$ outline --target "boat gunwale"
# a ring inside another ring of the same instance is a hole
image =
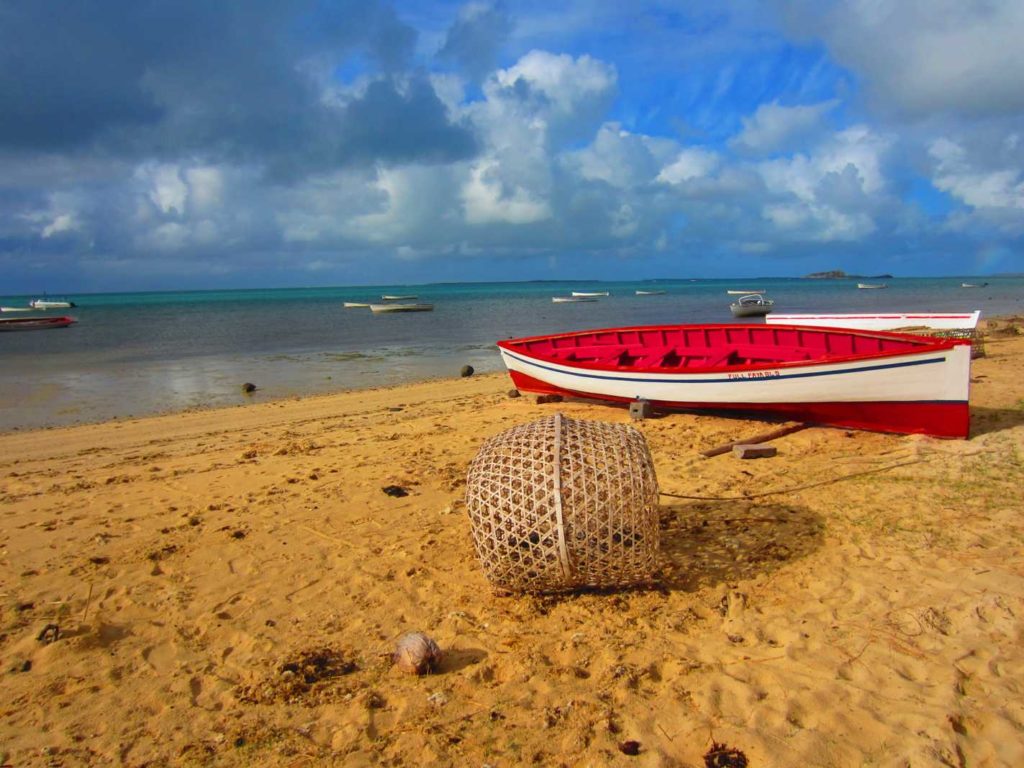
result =
[[[793,325],[736,324],[721,323],[715,324],[646,326],[596,329],[533,336],[498,341],[497,346],[501,349],[539,361],[570,368],[627,374],[631,372],[677,377],[702,375],[706,373],[741,372],[786,369],[790,370],[825,365],[829,366],[874,359],[887,359],[910,355],[929,354],[972,344],[969,339],[930,337],[906,333]],[[912,347],[877,352],[784,361],[771,361],[733,365],[720,365],[671,370],[655,365],[636,366],[620,366],[602,361],[572,361],[556,356],[542,354],[517,346],[539,341],[572,338],[603,333],[617,333],[642,331],[651,332],[686,329],[766,329],[791,330],[821,333],[836,333],[861,337],[910,342]]]

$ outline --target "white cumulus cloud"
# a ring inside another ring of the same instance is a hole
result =
[[[742,118],[743,130],[730,142],[731,146],[742,151],[765,154],[797,148],[803,145],[808,138],[821,130],[823,116],[838,104],[838,100],[831,100],[812,105],[782,106],[776,101],[760,105],[752,116]]]
[[[1012,168],[986,169],[977,167],[971,163],[963,147],[945,138],[934,140],[929,149],[930,154],[937,164],[933,182],[938,189],[945,191],[974,208],[1014,208],[1024,210],[1024,182],[1020,171]]]
[[[946,112],[960,114],[1007,114],[1024,110],[1024,85],[1019,74],[1024,70],[1024,4],[1017,0],[985,0],[977,3],[960,0],[855,0],[839,3],[822,3],[816,0],[787,4],[795,29],[824,40],[837,60],[862,75],[871,97],[892,111],[920,115]]]
[[[709,150],[697,147],[690,147],[680,151],[672,162],[663,168],[658,175],[657,180],[671,184],[678,184],[707,176],[713,173],[721,162],[717,153]]]

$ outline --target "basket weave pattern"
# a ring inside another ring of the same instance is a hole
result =
[[[563,591],[581,587],[626,586],[648,581],[656,567],[659,543],[657,480],[644,436],[633,427],[570,419],[558,414],[507,430],[485,442],[470,466],[467,483],[467,504],[476,551],[486,575],[495,588],[517,592]]]

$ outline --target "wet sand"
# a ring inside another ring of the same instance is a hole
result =
[[[535,404],[533,397],[508,398],[508,377],[494,375],[0,436],[0,580],[2,584],[0,765],[701,766],[713,742],[741,750],[751,766],[1014,765],[1024,762],[1024,526],[1020,512],[1024,459],[1024,338],[1005,322],[991,322],[984,356],[972,370],[972,437],[958,442],[813,427],[779,439],[777,457],[744,462],[728,454],[705,460],[699,451],[771,429],[760,422],[682,414],[637,423],[649,441],[662,491],[662,567],[654,589],[541,597],[495,597],[475,559],[464,501],[466,468],[486,437],[557,410],[574,418],[630,423],[625,410],[584,403]],[[387,659],[398,637],[408,630],[424,630],[446,651],[438,673],[422,677],[403,675]],[[383,493],[390,484],[409,490],[404,498]]]

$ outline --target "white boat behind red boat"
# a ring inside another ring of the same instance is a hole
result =
[[[78,321],[74,318],[67,316],[54,317],[24,317],[0,319],[0,332],[50,329],[67,327]]]
[[[730,304],[730,310],[733,316],[738,318],[764,316],[772,312],[775,301],[757,293],[742,296],[734,302]]]
[[[766,324],[801,325],[834,328],[850,328],[862,330],[887,331],[920,327],[935,330],[972,330],[976,328],[982,311],[978,310],[973,312],[951,313],[851,313],[829,314],[776,314],[765,318]]]
[[[498,346],[515,386],[522,391],[582,397],[621,403],[643,400],[668,409],[738,411],[840,427],[961,438],[968,436],[971,341],[858,330],[758,324],[716,324],[613,328],[499,341]]]

